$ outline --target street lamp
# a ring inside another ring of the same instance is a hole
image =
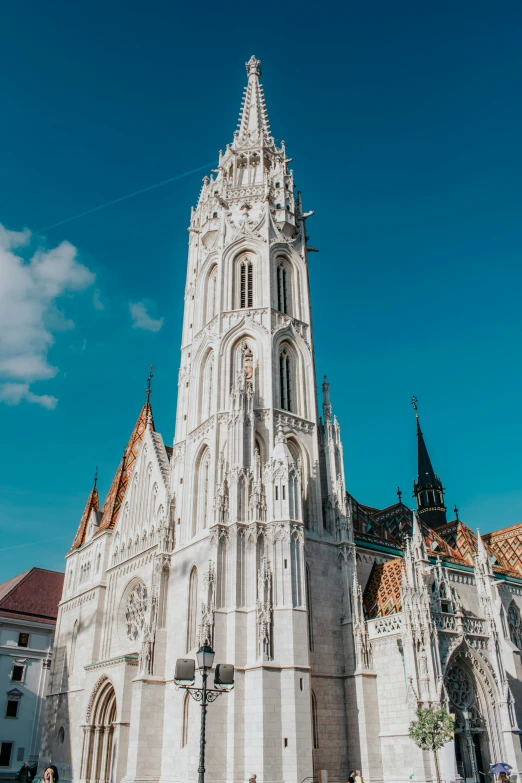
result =
[[[215,688],[207,688],[207,678],[213,664],[215,653],[211,646],[206,641],[196,653],[197,664],[202,678],[202,687],[198,688],[193,685],[195,678],[195,663],[193,659],[177,659],[174,680],[177,689],[182,688],[188,691],[192,698],[201,703],[200,757],[198,771],[198,783],[204,783],[205,767],[206,721],[207,704],[215,701],[220,695],[234,689],[234,666],[230,664],[218,664],[215,671],[214,682]]]
[[[476,764],[475,750],[472,733],[470,726],[470,722],[472,718],[472,712],[465,709],[461,711],[465,724],[465,729],[464,729],[468,746],[468,751],[470,758],[473,779],[478,783],[477,765]]]

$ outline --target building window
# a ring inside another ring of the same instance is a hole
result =
[[[249,308],[253,306],[253,266],[251,261],[247,259],[240,264],[240,309]]]
[[[7,704],[5,716],[7,718],[17,718],[17,714],[19,705],[19,700],[14,700],[8,699]]]
[[[317,709],[317,702],[315,693],[312,690],[311,695],[312,721],[313,749],[318,749],[319,745],[318,720]]]
[[[19,633],[18,642],[18,646],[21,647],[28,647],[29,643],[29,634],[27,633]]]
[[[288,313],[288,309],[287,272],[286,268],[283,264],[279,264],[277,268],[277,298],[278,310],[284,313]]]
[[[280,355],[279,369],[280,373],[280,407],[284,410],[292,411],[291,367],[290,356],[285,348]]]
[[[306,583],[306,596],[307,604],[308,624],[308,628],[309,650],[313,651],[314,647],[313,640],[313,627],[312,604],[311,581],[310,570],[308,565],[306,565],[305,577]]]
[[[197,624],[198,610],[198,576],[197,569],[194,565],[190,575],[189,588],[189,595],[187,619],[187,638],[186,651],[187,653],[196,647]],[[189,696],[188,692],[186,695]]]
[[[12,749],[14,743],[10,742],[1,742],[0,747],[0,767],[9,767],[10,765]]]
[[[26,666],[14,664],[11,676],[12,681],[17,682],[22,682],[24,677],[25,667]]]
[[[508,609],[508,618],[509,634],[512,642],[517,646],[519,650],[522,650],[522,624],[520,612],[517,606],[513,600]]]
[[[25,748],[23,747],[18,747],[17,752],[17,761],[23,761],[25,757]]]
[[[65,732],[64,727],[61,727],[58,733],[58,740],[59,744],[63,744],[65,739]]]

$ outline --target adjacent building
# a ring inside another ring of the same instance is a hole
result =
[[[63,590],[63,573],[37,568],[32,568],[0,585],[0,686],[1,690],[0,717],[0,777],[11,777],[18,772],[25,760],[31,764],[38,760],[44,716],[45,698],[47,694],[58,606]]]
[[[247,81],[238,126],[212,174],[204,179],[196,208],[191,211],[175,435],[171,448],[156,430],[149,390],[103,506],[94,485],[67,558],[41,761],[56,763],[63,779],[94,783],[184,783],[197,780],[200,707],[173,680],[176,658],[191,656],[204,641],[216,648],[216,661],[235,664],[235,690],[210,705],[207,726],[207,782],[242,783],[255,771],[260,783],[300,783],[326,770],[331,783],[344,783],[350,769],[361,768],[366,781],[433,781],[434,759],[411,742],[407,729],[419,706],[443,702],[457,718],[456,739],[439,754],[445,780],[457,774],[479,782],[491,761],[508,761],[518,777],[521,755],[522,525],[481,538],[457,518],[448,522],[442,482],[434,472],[418,419],[419,470],[414,487],[418,517],[401,500],[381,510],[360,503],[346,490],[340,425],[333,414],[328,382],[322,383],[322,417],[318,410],[308,268],[312,252],[306,224],[313,212],[305,211],[284,143],[276,143],[270,128],[257,58],[247,62]]]

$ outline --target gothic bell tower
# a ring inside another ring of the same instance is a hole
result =
[[[190,653],[199,642],[210,641],[220,657],[234,663],[239,674],[236,690],[225,706],[229,738],[241,735],[248,746],[249,769],[242,769],[239,753],[220,760],[229,769],[228,779],[244,779],[254,768],[263,782],[302,779],[312,775],[310,670],[305,575],[305,538],[335,540],[339,530],[346,536],[343,521],[346,507],[339,427],[329,412],[325,428],[318,420],[308,268],[306,221],[313,213],[304,213],[283,141],[279,147],[271,134],[258,59],[252,57],[246,65],[247,77],[238,126],[212,174],[204,179],[197,206],[191,213],[176,424],[171,472],[176,536],[174,559],[182,573],[196,573],[189,595],[189,615],[186,647],[177,647],[182,655]],[[246,708],[243,695],[255,689],[257,703]],[[191,601],[204,594],[202,609],[191,610]]]

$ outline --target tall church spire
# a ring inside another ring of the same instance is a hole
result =
[[[248,82],[244,92],[238,126],[239,130],[235,133],[235,137],[242,143],[250,142],[267,142],[270,137],[270,128],[263,88],[259,81],[261,74],[261,62],[253,55],[246,64],[246,68],[248,76]]]
[[[415,411],[418,443],[418,474],[417,479],[414,483],[414,495],[417,501],[417,508],[419,516],[425,524],[434,529],[446,524],[446,508],[444,504],[444,490],[441,480],[434,472],[421,429],[417,405],[418,400],[414,395],[412,402]]]

